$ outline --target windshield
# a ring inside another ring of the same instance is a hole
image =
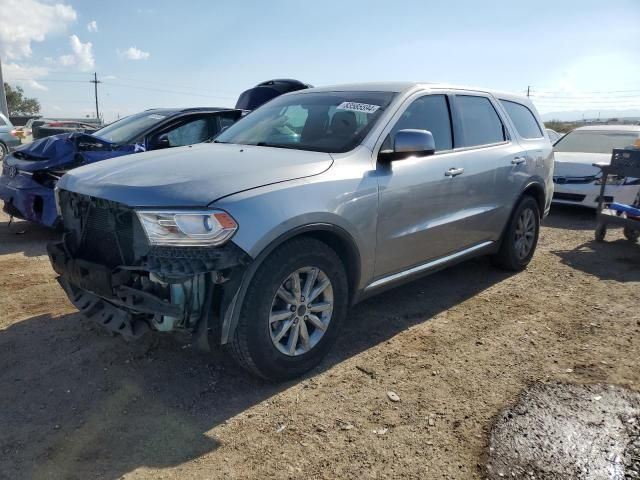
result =
[[[301,93],[279,97],[262,106],[223,132],[215,139],[215,143],[227,143],[278,147],[332,153],[346,152],[356,147],[371,129],[396,94],[392,92],[376,92],[355,91],[345,92]]]
[[[136,140],[140,136],[150,127],[167,118],[167,115],[159,114],[148,111],[126,117],[115,122],[93,133],[93,135],[117,144],[129,143]]]
[[[604,153],[610,154],[614,148],[623,148],[633,144],[639,138],[640,133],[620,131],[582,131],[576,130],[567,134],[554,145],[554,150],[558,152]]]

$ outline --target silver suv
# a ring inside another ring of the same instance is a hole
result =
[[[70,171],[58,183],[57,197],[66,232],[62,242],[48,245],[50,258],[70,299],[84,315],[125,336],[138,337],[148,330],[186,332],[194,345],[224,344],[243,367],[262,377],[278,380],[294,377],[314,367],[331,347],[350,306],[378,292],[474,256],[491,255],[497,265],[516,272],[526,267],[536,248],[540,220],[548,211],[552,194],[553,153],[549,140],[532,104],[521,96],[436,84],[384,83],[308,89],[275,98],[220,134],[214,142],[107,160]]]

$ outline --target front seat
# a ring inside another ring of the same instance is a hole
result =
[[[349,111],[336,111],[331,119],[330,130],[332,134],[341,139],[346,140],[352,138],[357,129],[356,113]]]

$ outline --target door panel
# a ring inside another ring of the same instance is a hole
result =
[[[523,149],[509,139],[509,133],[487,97],[479,96],[487,105],[481,105],[474,98],[470,101],[472,107],[463,112],[464,105],[458,105],[454,96],[449,96],[453,123],[453,150],[445,149],[431,156],[395,161],[388,165],[378,165],[379,193],[379,206],[375,278],[395,273],[486,241],[498,240],[507,217],[505,210],[505,191],[517,188],[512,159],[523,154]],[[429,130],[430,115],[410,115],[415,119],[419,119],[422,124],[405,126],[404,115],[397,122],[401,128],[420,128]],[[455,176],[445,176],[452,168],[462,172]],[[390,139],[385,139],[382,147],[391,145]],[[487,145],[474,145],[482,141],[494,143]],[[400,128],[393,126],[390,136]],[[434,133],[437,150],[439,145],[438,139]],[[495,118],[488,117],[492,111]],[[411,110],[415,101],[406,110]],[[489,119],[494,123],[488,126]]]
[[[422,157],[414,157],[385,164],[378,164],[379,194],[379,204],[375,276],[379,277],[400,271],[460,249],[473,243],[478,235],[461,234],[466,225],[482,223],[475,218],[484,216],[485,207],[479,202],[475,204],[470,201],[470,180],[476,179],[482,172],[481,164],[474,165],[464,153],[453,150],[454,139],[449,102],[446,95],[424,95],[413,100],[396,121],[382,145],[381,150],[393,147],[393,137],[398,130],[407,128],[422,129],[432,132],[436,146],[436,155]],[[492,178],[477,182],[481,188],[491,191]],[[459,169],[460,174],[447,176],[451,169]],[[484,195],[481,191],[473,195]]]

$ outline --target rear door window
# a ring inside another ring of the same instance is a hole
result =
[[[425,95],[415,100],[403,113],[383,143],[381,150],[389,150],[393,148],[393,139],[399,130],[408,129],[418,129],[430,131],[434,138],[436,151],[449,150],[453,148],[453,140],[449,108],[447,99],[445,95]]]
[[[543,136],[542,130],[529,108],[521,104],[515,102],[504,100],[500,100],[500,102],[507,112],[513,123],[519,135],[523,138],[542,138]]]
[[[488,98],[480,96],[462,95],[456,95],[457,108],[462,129],[464,133],[464,140],[459,147],[469,147],[499,143],[504,142],[507,138],[506,130],[495,109]]]

